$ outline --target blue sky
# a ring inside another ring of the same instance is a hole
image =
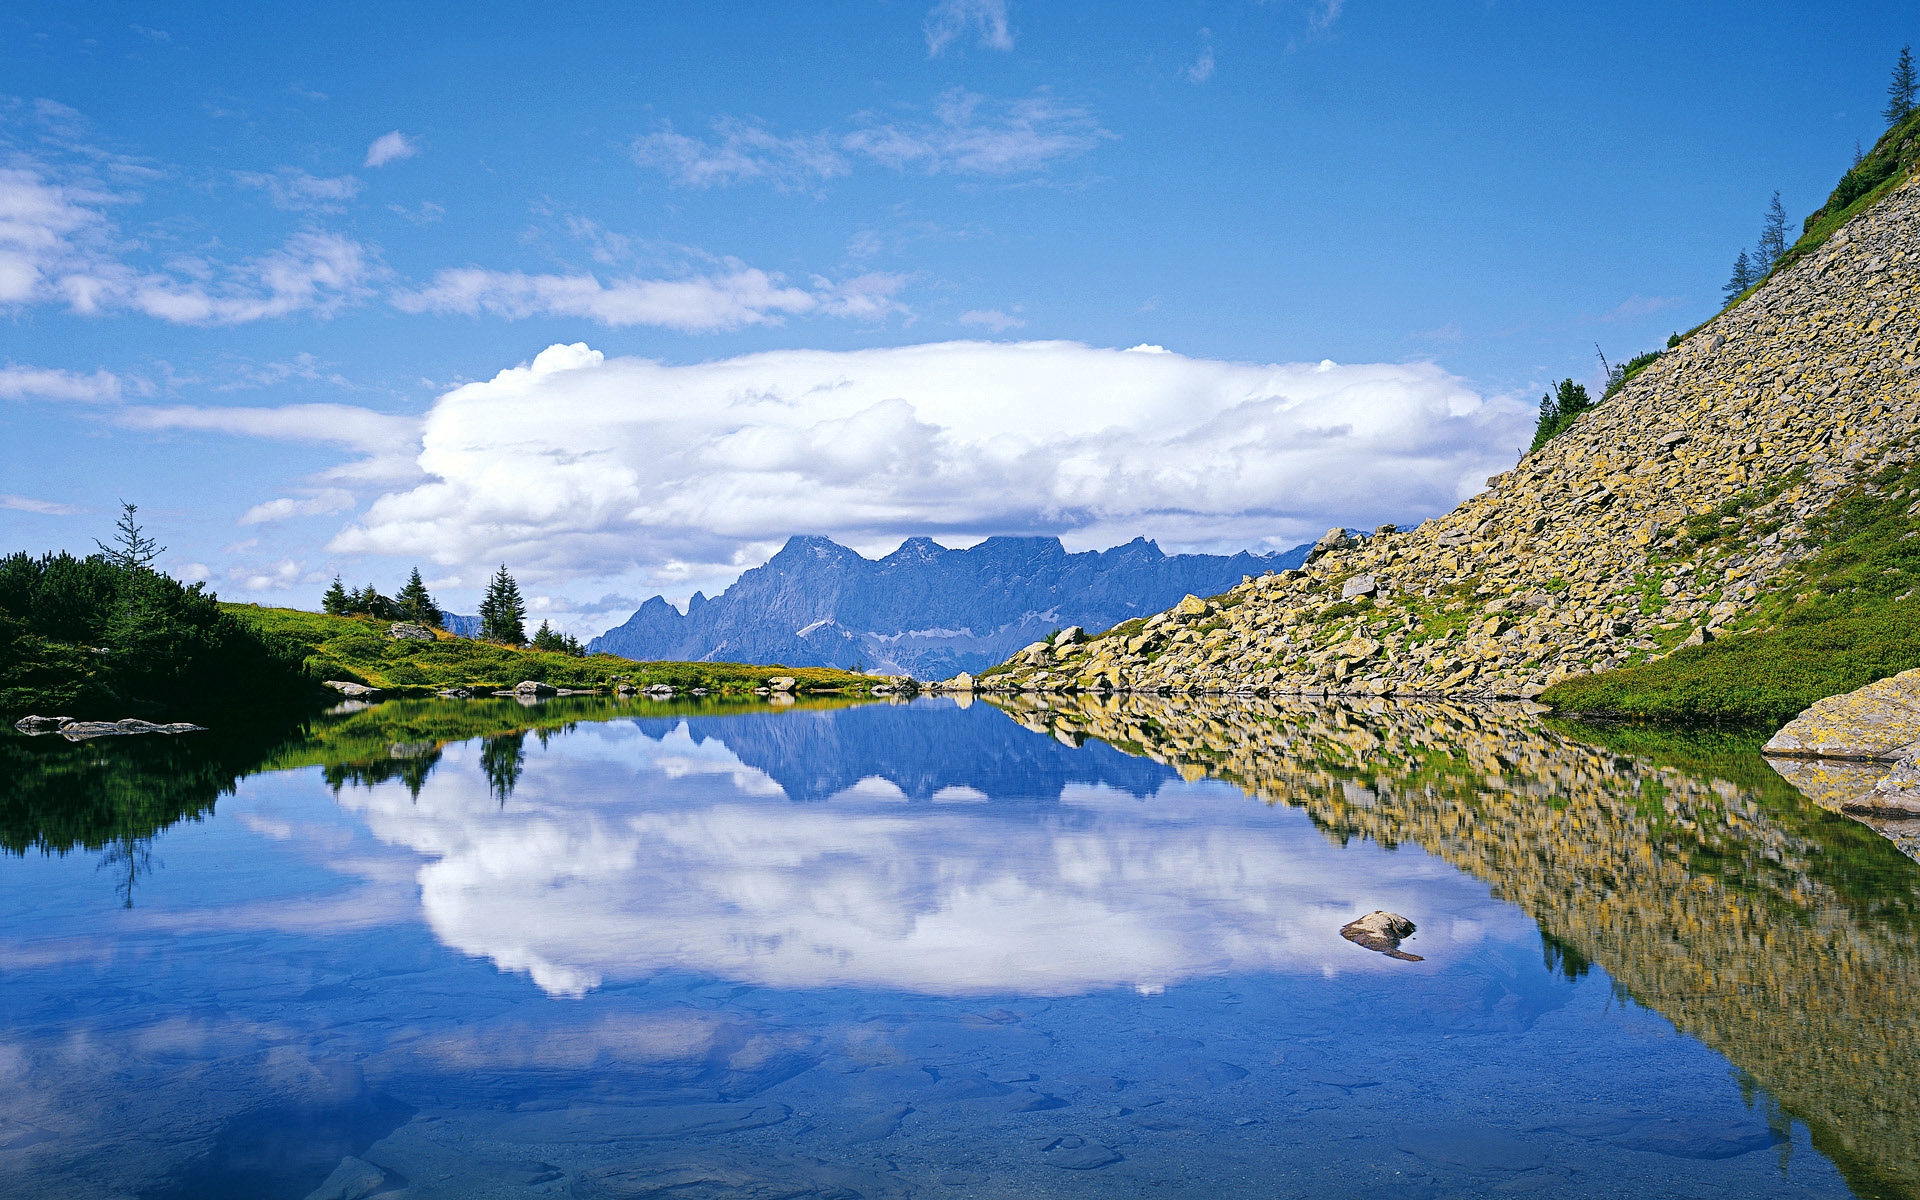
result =
[[[920,532],[957,545],[993,533],[1058,532],[1076,547],[1154,535],[1168,548],[1285,547],[1329,526],[1431,516],[1510,462],[1549,379],[1598,376],[1594,342],[1617,360],[1705,319],[1776,187],[1796,224],[1876,133],[1892,58],[1920,25],[1910,6],[1162,2],[1071,6],[989,0],[802,5],[334,5],[313,13],[217,4],[12,4],[0,19],[0,538],[7,548],[88,548],[121,496],[142,504],[177,573],[207,578],[225,597],[311,604],[334,571],[391,588],[416,561],[456,609],[503,559],[558,622],[593,633],[654,591],[714,590],[792,533],[827,533],[874,552]]]

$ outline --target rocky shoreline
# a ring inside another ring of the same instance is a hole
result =
[[[15,722],[15,729],[29,736],[59,735],[70,741],[78,741],[107,736],[123,736],[155,733],[168,735],[204,731],[206,727],[186,722],[158,724],[135,718],[126,718],[116,721],[85,721],[63,716],[46,716],[30,715]]]

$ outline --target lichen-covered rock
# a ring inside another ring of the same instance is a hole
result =
[[[1785,725],[1763,748],[1769,756],[1891,761],[1920,754],[1920,668],[1871,683],[1850,693],[1821,699]]]
[[[1864,796],[1845,805],[1845,812],[1920,818],[1920,759],[1910,756],[1901,760]]]
[[[1908,181],[1738,305],[1646,367],[1620,390],[1451,512],[1405,531],[1382,526],[1368,537],[1333,528],[1317,542],[1305,568],[1254,577],[1216,598],[1189,597],[1168,612],[1088,638],[1061,635],[1046,656],[1025,652],[977,684],[987,691],[1531,697],[1565,678],[1659,658],[1682,645],[1740,636],[1754,600],[1817,547],[1808,521],[1872,471],[1920,455],[1920,252],[1920,183]],[[1359,662],[1339,649],[1363,638],[1378,644],[1378,652]],[[1370,576],[1372,592],[1346,590]]]
[[[430,642],[436,639],[434,632],[426,626],[407,622],[395,622],[389,626],[388,637],[393,640],[420,641]]]

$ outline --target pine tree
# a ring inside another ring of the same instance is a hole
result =
[[[1768,209],[1757,249],[1753,273],[1756,279],[1763,276],[1775,266],[1786,251],[1787,218],[1780,199],[1780,192],[1775,189]]]
[[[95,539],[95,544],[106,558],[121,571],[125,590],[125,620],[133,622],[136,600],[143,574],[151,572],[158,555],[166,551],[166,547],[158,546],[155,540],[146,536],[135,518],[137,505],[121,501],[122,514],[115,527],[116,535],[111,545]]]
[[[1535,436],[1529,452],[1537,450],[1572,424],[1577,417],[1593,407],[1592,399],[1584,386],[1568,378],[1561,381],[1554,391],[1544,395],[1540,405]]]
[[[1912,115],[1916,107],[1916,100],[1920,98],[1920,79],[1916,79],[1916,72],[1910,45],[1903,48],[1898,59],[1887,91],[1889,98],[1887,106],[1883,111],[1890,127],[1901,124]]]
[[[1731,277],[1723,289],[1725,299],[1728,303],[1751,287],[1756,280],[1752,265],[1744,248],[1737,257]]]
[[[480,639],[516,646],[525,645],[527,640],[524,629],[525,605],[517,585],[503,563],[490,583],[480,606],[479,613],[481,622]]]
[[[337,573],[332,583],[323,595],[322,602],[323,612],[333,615],[347,615],[350,611],[350,598],[343,586],[341,577]]]
[[[412,570],[408,581],[394,598],[407,619],[420,624],[437,627],[442,623],[443,615],[425,586],[417,567]]]
[[[562,639],[551,627],[549,622],[545,618],[531,640],[531,647],[537,650],[558,652],[564,650],[564,643]]]

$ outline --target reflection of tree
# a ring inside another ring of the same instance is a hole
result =
[[[369,760],[331,763],[323,767],[323,776],[336,795],[347,783],[368,788],[392,780],[398,780],[406,786],[413,798],[417,800],[426,780],[441,759],[441,747],[428,743],[396,743],[389,747],[386,757]]]
[[[528,731],[519,730],[514,732],[486,738],[482,742],[480,758],[481,769],[488,780],[490,791],[502,806],[511,795],[518,782],[525,763],[524,742]]]
[[[1637,733],[1558,733],[1514,710],[1375,702],[1371,710],[1277,700],[1236,703],[1134,696],[1010,706],[1019,723],[1055,738],[1091,737],[1171,765],[1187,778],[1228,778],[1262,801],[1299,807],[1331,838],[1414,843],[1483,879],[1540,923],[1548,966],[1573,978],[1599,965],[1622,991],[1723,1054],[1800,1119],[1861,1196],[1920,1196],[1920,1110],[1911,1103],[1911,1076],[1920,1046],[1920,867],[1871,829],[1811,805],[1747,749],[1709,739],[1664,743]]]
[[[123,835],[110,844],[103,854],[98,870],[114,869],[116,894],[120,897],[124,908],[132,909],[134,887],[138,877],[152,873],[151,837],[136,838]]]

